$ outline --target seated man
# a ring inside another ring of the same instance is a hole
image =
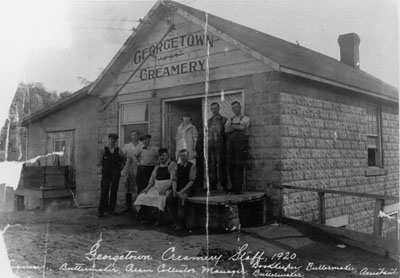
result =
[[[189,153],[187,149],[182,149],[179,153],[180,162],[177,166],[173,179],[172,186],[172,194],[169,195],[166,200],[168,209],[174,221],[174,225],[173,226],[174,230],[178,231],[183,229],[185,224],[186,208],[186,199],[193,194],[192,186],[196,178],[196,166],[192,162],[188,161]]]
[[[167,149],[163,148],[158,151],[159,159],[159,164],[154,169],[151,175],[149,182],[147,186],[139,195],[136,200],[134,204],[139,212],[142,206],[154,207],[158,209],[157,214],[156,227],[161,223],[166,202],[167,195],[171,192],[172,178],[177,164],[169,159],[169,155]],[[140,214],[143,215],[143,212]]]

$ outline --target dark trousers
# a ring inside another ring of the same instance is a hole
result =
[[[184,196],[184,204],[182,204],[182,198],[178,196],[174,197],[172,193],[167,197],[166,201],[166,205],[169,213],[175,224],[179,224],[183,226],[185,225],[185,220],[187,208],[186,198],[189,196]]]
[[[242,187],[244,180],[244,172],[245,162],[247,154],[247,138],[242,131],[234,131],[228,135],[227,146],[227,163],[229,176],[232,187],[231,191],[235,193],[242,193]]]
[[[227,182],[226,159],[226,146],[221,144],[221,145],[214,144],[210,143],[208,146],[209,151],[208,152],[208,161],[209,177],[210,189],[213,190],[217,189],[218,180],[225,191],[227,188]]]
[[[110,213],[114,212],[116,204],[118,189],[120,177],[120,171],[117,167],[117,169],[103,169],[101,181],[101,186],[100,201],[98,211],[100,215],[107,211]],[[109,197],[110,194],[110,199]]]
[[[138,193],[139,193],[147,186],[153,170],[155,166],[153,165],[139,165],[137,169],[137,173],[136,180],[138,189]]]

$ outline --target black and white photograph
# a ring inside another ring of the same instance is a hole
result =
[[[0,13],[0,28],[3,38],[0,48],[1,101],[0,118],[0,277],[89,277],[158,277],[162,278],[251,277],[400,277],[399,134],[399,2],[390,0],[127,0],[4,1]]]

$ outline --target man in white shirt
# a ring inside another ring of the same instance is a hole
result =
[[[127,159],[125,170],[126,181],[125,183],[126,203],[127,209],[123,212],[128,212],[132,211],[132,194],[137,195],[137,189],[136,178],[138,161],[137,157],[137,153],[139,153],[144,146],[142,142],[138,140],[139,136],[138,131],[134,130],[130,133],[132,142],[124,145],[123,150],[124,154]]]
[[[158,147],[150,144],[151,139],[151,135],[147,134],[140,138],[144,145],[143,147],[137,154],[138,163],[136,179],[138,191],[136,192],[140,192],[146,187],[153,170],[155,166],[158,162]]]
[[[238,101],[234,101],[231,105],[232,110],[235,115],[229,120],[228,120],[225,127],[225,131],[227,135],[227,162],[228,172],[230,179],[232,187],[230,191],[236,194],[242,193],[242,188],[244,180],[244,171],[246,156],[247,156],[248,140],[250,122],[250,118],[242,114],[242,109],[241,105]]]

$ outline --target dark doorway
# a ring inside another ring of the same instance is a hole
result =
[[[202,107],[202,98],[197,98],[195,99],[191,99],[179,100],[167,102],[166,108],[165,127],[165,135],[167,138],[166,147],[170,150],[171,159],[177,161],[177,158],[175,154],[176,150],[176,144],[175,140],[177,129],[182,120],[182,116],[186,113],[190,114],[192,120],[192,124],[197,128],[199,135],[196,147],[197,157],[196,161],[197,171],[197,179],[195,184],[196,188],[203,188],[204,157],[203,134]]]

